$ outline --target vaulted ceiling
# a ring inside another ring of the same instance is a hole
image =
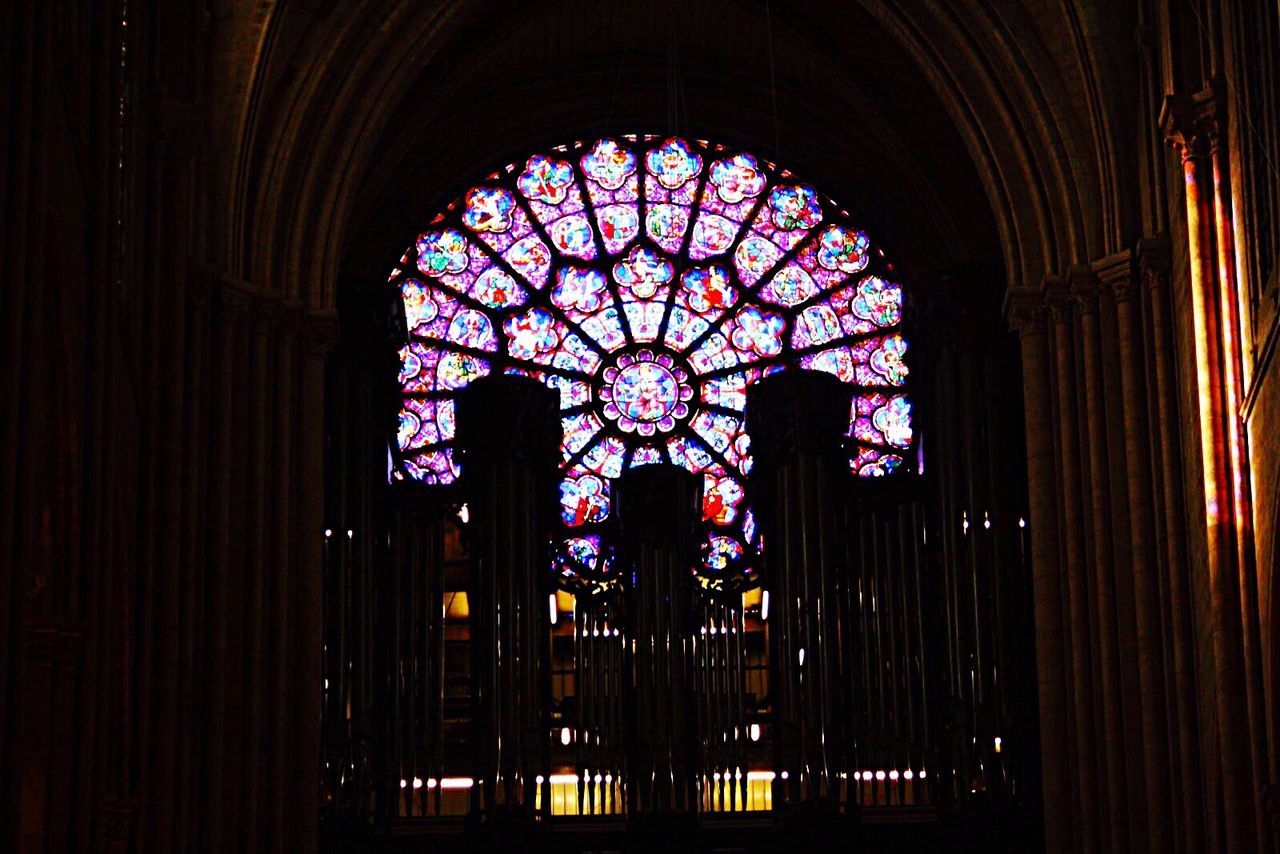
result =
[[[213,245],[235,275],[319,305],[331,305],[340,282],[377,279],[432,213],[482,175],[541,147],[607,133],[668,130],[737,145],[779,161],[855,212],[904,266],[922,269],[995,261],[1013,286],[1038,284],[1041,276],[1113,251],[1134,235],[1133,213],[1126,202],[1136,179],[1117,166],[1136,140],[1133,23],[1089,0],[815,0],[803,3],[728,0],[694,3],[604,3],[581,0],[505,0],[429,3],[376,0],[245,2],[214,3],[210,32],[218,58],[211,71],[219,114],[213,117],[221,227]]]

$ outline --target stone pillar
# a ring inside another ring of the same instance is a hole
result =
[[[1170,800],[1164,647],[1160,606],[1160,591],[1154,559],[1154,505],[1149,452],[1149,423],[1143,379],[1144,355],[1136,278],[1130,253],[1124,252],[1100,268],[1101,283],[1114,294],[1123,405],[1123,428],[1135,610],[1144,785],[1147,802],[1148,849],[1154,853],[1173,850]]]
[[[770,668],[777,719],[774,729],[775,760],[774,809],[796,802],[835,800],[842,768],[835,767],[829,740],[834,736],[836,715],[846,715],[853,704],[842,695],[835,658],[837,632],[836,559],[843,551],[835,521],[848,476],[848,462],[842,444],[851,405],[849,388],[827,373],[795,371],[779,374],[754,384],[748,392],[747,420],[756,459],[752,479],[758,497],[757,512],[765,542],[765,578],[773,600],[770,619]]]
[[[271,591],[270,634],[270,666],[274,671],[287,665],[291,620],[297,616],[290,613],[291,567],[297,565],[293,547],[294,501],[295,478],[292,465],[287,464],[294,441],[294,405],[299,361],[297,352],[298,320],[295,310],[285,309],[278,318],[279,327],[274,365],[273,392],[277,399],[274,444],[274,502],[272,523],[275,542],[269,565],[273,566]],[[265,825],[271,829],[268,851],[284,851],[288,841],[281,839],[280,828],[285,827],[287,781],[289,774],[287,743],[290,724],[279,715],[272,715],[270,720],[268,772],[269,812]],[[285,708],[288,701],[289,687],[286,679],[272,679],[269,704],[272,709]]]
[[[1088,452],[1082,463],[1088,475],[1094,559],[1094,592],[1098,617],[1097,650],[1102,680],[1100,710],[1103,722],[1103,766],[1106,771],[1108,823],[1111,851],[1131,851],[1128,828],[1133,811],[1141,809],[1128,798],[1124,717],[1125,711],[1117,596],[1115,553],[1113,539],[1104,384],[1096,281],[1089,274],[1074,279],[1072,291],[1079,312],[1081,336],[1080,343],[1085,384],[1083,404]]]
[[[557,505],[554,480],[560,439],[557,397],[552,390],[534,380],[510,375],[480,379],[460,394],[457,406],[457,443],[461,453],[462,481],[470,512],[470,528],[477,559],[471,605],[476,747],[474,776],[486,810],[500,809],[533,812],[537,776],[550,773],[546,764],[547,730],[542,717],[545,681],[549,679],[546,636],[549,619],[545,584],[548,537]]]
[[[1085,543],[1075,381],[1076,374],[1071,307],[1061,288],[1050,282],[1049,301],[1053,327],[1054,381],[1059,422],[1058,429],[1060,492],[1061,500],[1072,647],[1071,653],[1071,676],[1075,714],[1076,794],[1080,812],[1076,849],[1082,852],[1097,851],[1100,839],[1093,680],[1092,621],[1090,617],[1088,571]]]
[[[306,317],[300,333],[298,378],[300,403],[296,423],[296,468],[299,478],[292,542],[296,557],[296,570],[291,579],[288,610],[298,618],[292,621],[291,678],[293,689],[291,706],[293,739],[290,763],[293,769],[287,794],[286,826],[294,828],[296,850],[313,851],[318,849],[319,807],[320,718],[323,629],[323,539],[325,482],[325,416],[326,362],[338,336],[337,318],[330,313],[312,313]]]
[[[1275,797],[1275,788],[1280,782],[1268,776],[1274,760],[1268,749],[1267,722],[1259,598],[1253,524],[1252,483],[1248,436],[1243,411],[1245,381],[1242,337],[1249,331],[1242,319],[1244,303],[1240,297],[1236,266],[1235,242],[1227,144],[1222,128],[1210,133],[1210,152],[1218,281],[1216,291],[1219,333],[1221,338],[1222,402],[1226,418],[1221,424],[1229,473],[1230,499],[1240,615],[1242,655],[1255,802],[1255,821],[1259,843],[1264,848],[1280,844],[1273,834],[1280,815],[1274,815],[1266,799]],[[1218,81],[1212,81],[1210,90],[1215,101],[1223,100]]]
[[[1191,594],[1186,555],[1186,520],[1182,498],[1184,488],[1172,331],[1169,307],[1169,247],[1167,241],[1147,241],[1139,247],[1139,269],[1149,313],[1151,363],[1155,387],[1153,417],[1159,438],[1158,474],[1161,486],[1158,514],[1163,518],[1164,548],[1159,556],[1165,584],[1172,664],[1177,770],[1181,783],[1180,826],[1187,851],[1196,854],[1203,850],[1204,830],[1203,789],[1201,773],[1194,635],[1191,614]]]
[[[204,719],[207,734],[203,746],[202,764],[206,771],[206,796],[202,804],[200,836],[207,841],[209,850],[224,850],[234,846],[229,840],[224,840],[226,791],[224,759],[227,745],[227,722],[231,714],[227,692],[230,664],[227,647],[228,609],[232,607],[229,580],[233,538],[232,505],[233,450],[235,439],[233,416],[236,396],[236,350],[243,333],[245,300],[239,293],[228,288],[219,290],[214,329],[211,333],[212,361],[209,380],[213,384],[212,431],[209,502],[209,568],[205,591],[208,628],[205,665],[208,669],[207,703]]]
[[[632,591],[626,636],[636,641],[632,653],[632,695],[627,712],[629,718],[628,809],[633,817],[649,813],[679,813],[691,816],[698,812],[696,704],[692,695],[692,667],[695,626],[692,573],[698,558],[696,535],[701,521],[701,478],[676,468],[649,466],[627,471],[615,485],[616,509],[621,526],[622,565],[631,572]]]
[[[1211,89],[1190,98],[1167,97],[1160,121],[1167,139],[1181,155],[1184,176],[1201,461],[1205,494],[1207,554],[1216,697],[1226,845],[1229,851],[1252,850],[1262,845],[1260,795],[1251,729],[1253,687],[1246,671],[1246,638],[1241,619],[1241,568],[1235,488],[1233,479],[1230,425],[1239,415],[1229,410],[1225,391],[1229,379],[1224,370],[1223,323],[1219,291],[1218,249],[1215,234],[1213,155],[1219,129],[1216,99]]]
[[[180,563],[185,580],[178,619],[181,630],[177,692],[181,699],[177,724],[179,737],[178,767],[191,770],[177,781],[175,796],[178,811],[175,837],[183,841],[197,838],[206,796],[200,750],[209,728],[204,723],[204,709],[208,686],[206,665],[200,658],[209,634],[205,618],[205,580],[209,566],[210,544],[209,492],[212,400],[215,374],[211,346],[213,278],[206,270],[189,276],[187,297],[188,323],[183,404],[186,422],[182,437],[185,480],[183,517],[184,528]]]
[[[1058,488],[1053,440],[1053,405],[1047,323],[1048,312],[1043,297],[1035,293],[1013,293],[1006,304],[1011,324],[1019,334],[1021,347],[1028,468],[1028,488],[1038,684],[1043,807],[1046,850],[1050,854],[1073,851],[1068,717],[1062,605],[1064,585],[1059,558]]]

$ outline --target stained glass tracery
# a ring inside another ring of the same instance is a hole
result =
[[[851,470],[864,478],[891,474],[902,465],[913,439],[902,322],[902,291],[882,255],[837,206],[786,171],[744,152],[678,138],[629,136],[561,147],[511,166],[473,188],[417,238],[390,279],[402,300],[407,339],[400,352],[401,405],[392,478],[447,485],[460,475],[453,454],[455,392],[484,375],[503,372],[532,376],[559,392],[563,425],[561,507],[565,533],[554,571],[568,579],[591,579],[597,586],[611,584],[612,560],[599,532],[611,513],[612,482],[630,467],[671,463],[703,476],[705,536],[700,580],[711,588],[751,579],[759,541],[743,481],[751,466],[750,438],[745,431],[746,388],[762,377],[780,370],[825,370],[855,388],[849,426]]]

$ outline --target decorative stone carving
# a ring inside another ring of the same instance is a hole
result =
[[[1019,335],[1034,331],[1042,331],[1049,315],[1049,309],[1042,294],[1032,291],[1010,291],[1005,300],[1005,313],[1011,329]]]
[[[1137,293],[1137,280],[1133,260],[1133,254],[1128,249],[1094,262],[1091,266],[1102,290],[1110,293],[1117,302],[1132,300]]]
[[[1158,123],[1167,142],[1180,152],[1183,161],[1205,158],[1213,154],[1220,139],[1222,127],[1221,112],[1220,81],[1215,79],[1210,81],[1205,89],[1193,95],[1169,95],[1165,97]]]

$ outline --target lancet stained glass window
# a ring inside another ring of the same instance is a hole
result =
[[[855,388],[849,426],[851,471],[860,476],[891,475],[913,443],[900,289],[884,256],[844,211],[783,168],[732,148],[676,138],[629,136],[561,146],[495,172],[434,218],[389,278],[403,300],[407,340],[400,352],[401,408],[391,477],[431,484],[450,484],[460,475],[453,453],[455,393],[474,379],[495,372],[532,376],[559,392],[563,427],[561,500],[564,538],[556,569],[566,580],[608,586],[611,571],[600,533],[611,512],[611,482],[630,467],[671,463],[703,476],[706,532],[699,580],[712,589],[751,582],[760,541],[743,486],[753,460],[744,422],[747,386],[772,372],[797,369],[827,371]]]

